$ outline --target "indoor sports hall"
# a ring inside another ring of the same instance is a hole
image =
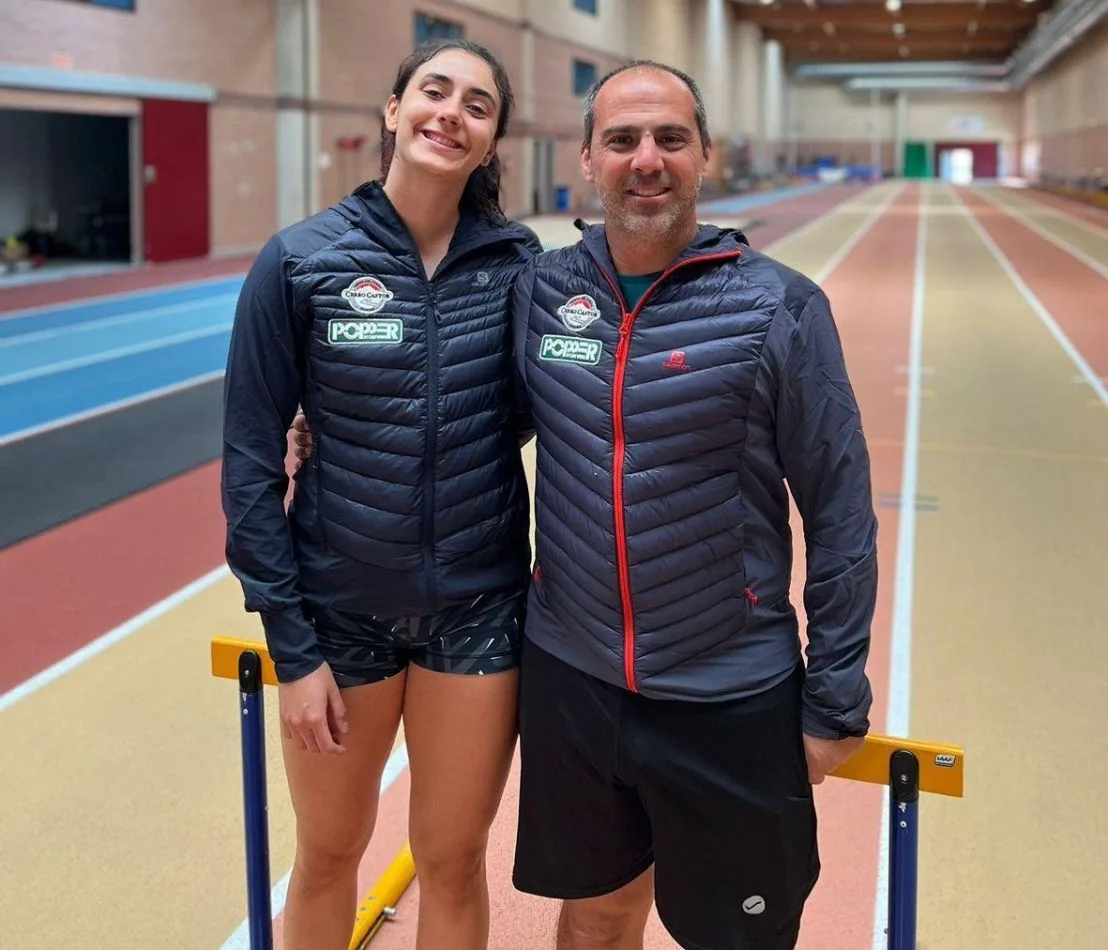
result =
[[[379,174],[382,113],[400,60],[422,42],[461,36],[484,45],[506,65],[517,107],[501,144],[503,207],[552,249],[576,242],[575,219],[600,223],[604,211],[580,167],[583,96],[614,66],[647,58],[685,69],[701,86],[714,145],[700,195],[699,220],[744,231],[751,245],[813,278],[830,298],[870,448],[880,581],[868,663],[872,733],[931,756],[913,817],[918,853],[900,854],[884,776],[834,775],[816,788],[822,874],[805,912],[799,948],[822,950],[1102,950],[1108,873],[1108,755],[1101,715],[1108,672],[1108,0],[0,0],[0,949],[76,946],[101,950],[263,950],[248,908],[243,701],[234,671],[243,640],[265,653],[262,629],[225,562],[226,522],[220,500],[223,379],[236,304],[246,271],[270,235],[325,208]],[[358,872],[374,950],[413,949],[421,883],[407,856],[409,760],[401,727],[384,771],[376,830]],[[514,766],[488,844],[492,949],[553,950],[558,905],[512,888],[519,769]],[[276,688],[264,687],[268,919],[279,948],[296,830],[281,755]],[[914,868],[912,937],[889,941],[890,879],[902,860]],[[797,517],[793,599],[803,619],[804,529]],[[652,912],[645,947],[678,947]],[[534,444],[523,456],[533,478]]]

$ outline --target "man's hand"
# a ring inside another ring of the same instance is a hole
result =
[[[828,774],[859,751],[864,744],[864,739],[854,737],[838,740],[831,740],[814,737],[804,734],[803,741],[811,785],[820,785]]]
[[[284,735],[298,749],[312,753],[343,754],[347,750],[338,741],[347,731],[346,711],[339,690],[329,666],[325,663],[310,674],[294,682],[279,684],[278,691],[281,726]]]
[[[302,462],[311,458],[313,447],[312,437],[306,416],[303,412],[298,412],[294,419],[292,427],[294,432],[294,450],[296,458]]]

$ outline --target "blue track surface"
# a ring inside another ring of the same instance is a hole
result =
[[[242,276],[180,285],[77,302],[0,317],[0,442],[109,408],[120,401],[138,399],[169,387],[215,375],[224,369],[236,299],[243,282]],[[825,187],[818,184],[705,203],[704,211],[734,214],[812,193]]]

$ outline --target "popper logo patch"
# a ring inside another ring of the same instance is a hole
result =
[[[550,334],[546,334],[540,339],[539,358],[545,361],[568,362],[584,365],[598,365],[602,350],[602,344],[600,340]]]
[[[600,317],[600,310],[594,298],[587,294],[580,294],[569,299],[557,312],[565,324],[571,331],[579,332],[585,329]]]
[[[329,320],[327,330],[328,343],[334,345],[396,344],[403,341],[403,324],[400,319],[390,318],[379,318],[372,320],[356,320],[334,319]]]
[[[366,276],[355,279],[340,295],[355,310],[361,313],[370,314],[379,312],[394,296],[379,278],[372,276]]]

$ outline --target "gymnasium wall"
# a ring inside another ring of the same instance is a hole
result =
[[[514,20],[523,18],[529,5],[534,0],[469,0],[468,6],[478,10]]]
[[[275,226],[275,179],[272,156],[276,145],[274,113],[274,51],[275,17],[273,4],[239,0],[140,0],[133,12],[55,0],[6,4],[2,59],[16,65],[208,84],[221,91],[221,101],[211,107],[211,179],[212,251],[259,243]]]
[[[318,206],[330,204],[364,181],[380,175],[380,148],[381,118],[402,60],[415,46],[414,20],[417,11],[461,27],[464,37],[484,45],[502,62],[512,79],[518,105],[518,78],[523,68],[519,26],[502,15],[460,4],[422,0],[391,0],[387,5],[364,0],[346,0],[342,3],[320,3],[317,112],[319,133],[317,171],[319,181]],[[518,177],[513,181],[510,170],[504,179],[505,203],[516,206],[521,199]],[[365,142],[357,152],[344,152],[339,140],[363,136]],[[504,3],[483,6],[511,7]]]
[[[872,107],[869,91],[849,91],[837,82],[793,81],[788,84],[786,129],[795,137],[795,150],[800,163],[815,155],[834,156],[842,163],[869,163],[871,127],[876,131],[883,169],[896,168],[896,93],[879,92],[876,108]],[[1022,123],[1022,103],[1019,94],[969,94],[905,92],[903,141],[931,143],[949,141],[999,143],[1001,169],[1015,170]]]
[[[871,125],[876,131],[882,169],[893,168],[895,134],[893,96],[884,93],[879,96],[876,109],[872,109],[869,92],[849,92],[838,82],[823,82],[790,80],[786,85],[785,104],[785,126],[786,142],[791,136],[795,144],[786,146],[786,151],[791,152],[800,166],[805,167],[820,157],[832,157],[842,164],[868,165],[871,161]]]
[[[1029,177],[1072,182],[1087,178],[1108,177],[1108,22],[1032,81],[1026,88],[1023,105],[1023,136],[1024,174]]]
[[[907,138],[914,141],[936,141],[957,139],[962,141],[1012,143],[1019,141],[1021,125],[1021,97],[1017,94],[948,94],[919,92],[907,94]]]
[[[633,54],[634,36],[632,25],[637,14],[635,0],[596,0],[596,15],[576,8],[572,0],[528,0],[524,14],[537,32],[551,38],[566,40],[585,48],[602,52],[618,59],[630,58]]]

